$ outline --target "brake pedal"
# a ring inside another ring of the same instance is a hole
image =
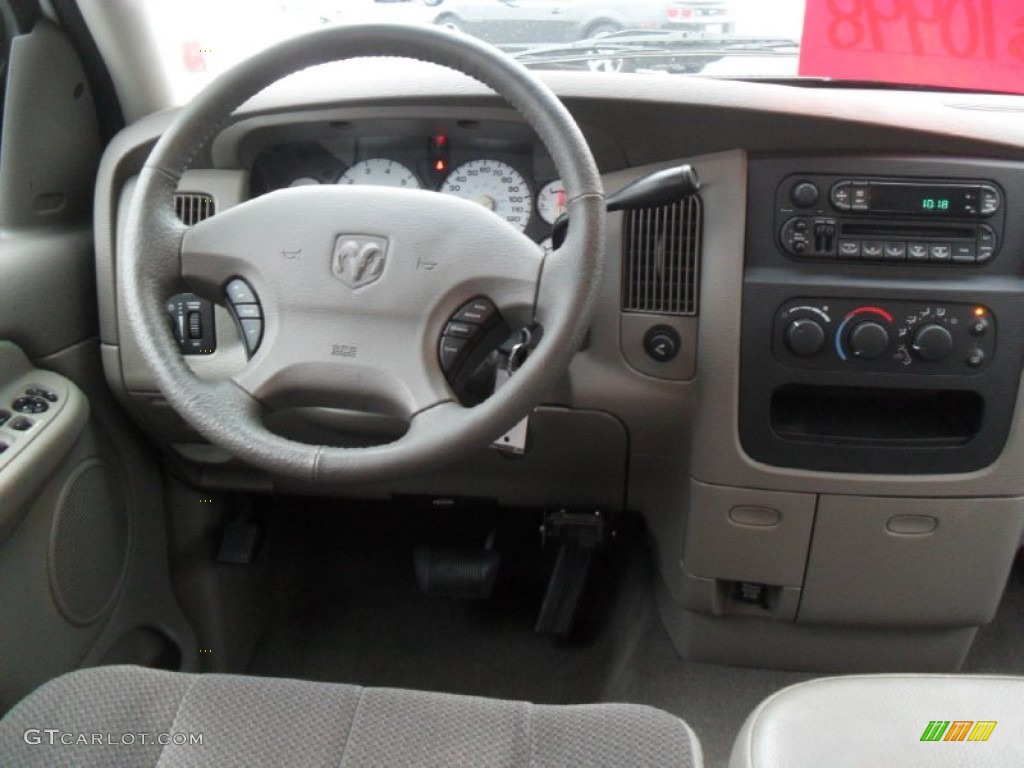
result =
[[[422,545],[414,550],[414,565],[417,584],[424,594],[464,599],[487,599],[493,593],[501,560],[500,553],[491,548],[477,549]]]

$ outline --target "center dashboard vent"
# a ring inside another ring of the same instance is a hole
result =
[[[624,253],[622,283],[622,311],[675,315],[698,315],[698,284],[702,231],[702,205],[699,197],[694,195],[674,204],[627,212],[624,227]]]
[[[174,202],[175,211],[179,219],[189,227],[203,220],[212,216],[216,213],[216,204],[213,198],[209,195],[201,193],[175,193]]]

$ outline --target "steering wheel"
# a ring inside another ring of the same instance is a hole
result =
[[[125,317],[136,331],[143,359],[170,405],[203,436],[246,462],[274,474],[316,482],[374,482],[430,471],[488,445],[524,417],[566,371],[591,321],[603,266],[605,213],[600,175],[578,126],[552,92],[525,69],[493,47],[463,35],[434,28],[376,24],[325,29],[283,42],[249,59],[214,81],[181,112],[157,143],[141,170],[127,219],[121,290]],[[563,245],[548,256],[519,230],[477,203],[431,191],[343,185],[298,187],[270,192],[186,228],[174,214],[173,197],[178,181],[197,150],[219,130],[238,106],[278,79],[314,65],[366,56],[402,57],[438,64],[465,73],[490,87],[520,113],[544,142],[564,183],[573,226]],[[486,298],[505,317],[542,326],[542,341],[508,383],[479,405],[467,408],[457,402],[439,361],[439,343],[450,319],[467,303]],[[250,288],[262,316],[262,340],[243,370],[228,380],[199,380],[185,364],[162,312],[167,297],[181,290],[181,280],[202,297],[224,304],[226,289]],[[284,406],[326,405],[402,416],[409,428],[399,439],[384,445],[348,448],[300,443],[269,431],[262,420],[264,405]]]

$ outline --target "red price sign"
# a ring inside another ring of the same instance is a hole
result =
[[[1019,0],[807,0],[799,67],[800,76],[911,84],[1024,93],[1024,4]]]

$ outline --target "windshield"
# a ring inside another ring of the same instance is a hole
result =
[[[329,25],[386,22],[437,25],[490,42],[533,69],[586,71],[599,75],[686,75],[748,79],[840,81],[1012,92],[1024,91],[1024,14],[1017,0],[174,0],[144,0],[177,101],[183,103],[218,74],[248,56],[284,38]]]

